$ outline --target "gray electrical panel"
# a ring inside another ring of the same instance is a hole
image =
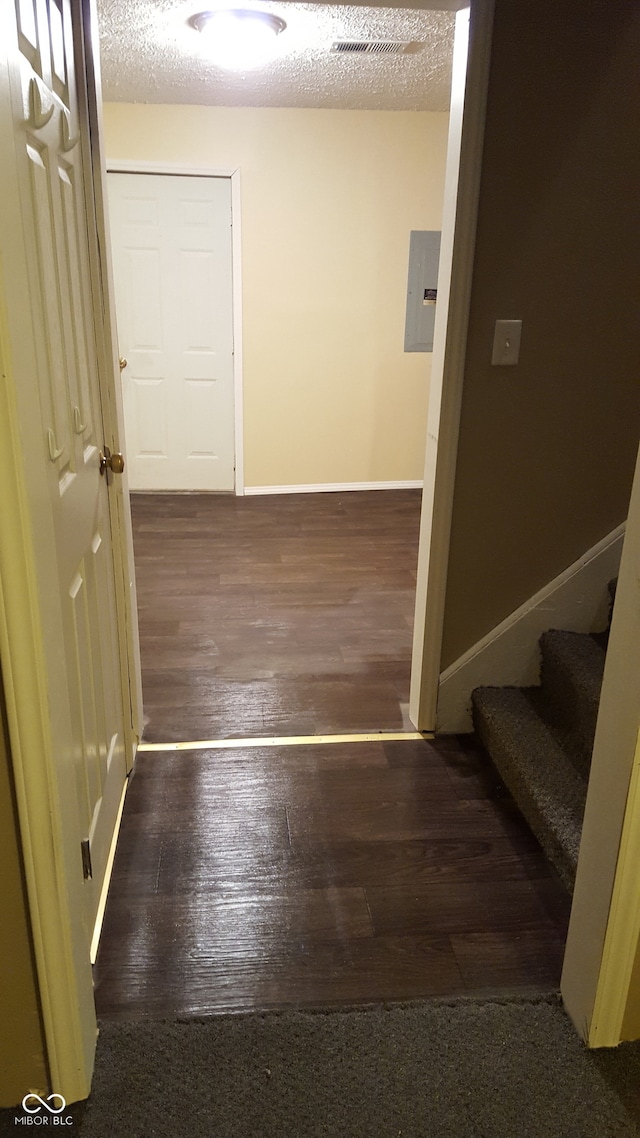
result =
[[[410,242],[404,352],[431,352],[433,348],[439,258],[441,233],[437,231],[410,231]]]

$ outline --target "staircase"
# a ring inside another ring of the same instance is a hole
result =
[[[472,694],[474,726],[478,736],[531,828],[569,891],[573,890],[606,651],[607,633],[593,635],[552,630],[541,636],[541,686],[532,688],[477,688]],[[615,587],[614,581],[609,587],[613,602]]]

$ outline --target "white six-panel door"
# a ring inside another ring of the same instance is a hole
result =
[[[148,174],[109,173],[109,205],[120,355],[127,361],[122,374],[130,489],[233,491],[235,483],[232,279],[231,184],[228,178]]]
[[[46,469],[46,495],[31,506],[46,527],[52,524],[55,559],[40,558],[41,589],[59,591],[62,640],[56,639],[53,627],[46,628],[49,667],[65,676],[64,699],[51,712],[60,777],[64,785],[74,784],[75,794],[62,795],[63,826],[78,842],[73,873],[82,874],[81,843],[85,843],[83,905],[87,955],[98,906],[126,774],[125,715],[121,688],[113,554],[107,479],[99,472],[104,436],[87,233],[91,222],[88,210],[75,69],[71,0],[20,0],[16,10],[17,36],[13,50],[22,88],[14,88],[15,167],[21,202],[29,321],[25,323],[16,297],[9,312],[12,358],[18,384],[37,383],[38,403],[22,414],[25,439],[34,430],[40,435],[40,455]],[[22,261],[12,266],[16,282],[21,279]]]

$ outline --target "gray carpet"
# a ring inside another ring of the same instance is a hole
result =
[[[540,637],[541,667],[541,686],[528,688],[500,687],[479,687],[472,694],[474,727],[482,744],[487,751],[525,818],[569,891],[573,892],[606,652],[607,632],[597,635],[551,630]]]
[[[588,1052],[576,1036],[555,996],[526,999],[432,1001],[411,1005],[341,1011],[273,1013],[215,1017],[200,1021],[113,1023],[102,1026],[93,1091],[87,1108],[73,1107],[74,1127],[65,1131],[86,1138],[200,1138],[316,1138],[624,1138],[640,1136],[640,1044],[627,1044],[612,1052]]]
[[[485,687],[474,690],[474,724],[478,737],[488,753],[519,808],[569,892],[573,891],[576,872],[587,786],[551,729],[540,715],[530,695],[530,689]]]

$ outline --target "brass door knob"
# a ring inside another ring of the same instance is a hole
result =
[[[124,456],[119,452],[112,453],[109,448],[105,444],[104,451],[100,451],[99,460],[99,469],[100,475],[104,475],[107,469],[110,469],[113,473],[122,474],[125,467],[125,463]]]
[[[128,362],[126,358],[120,356],[119,361],[119,367],[121,372],[128,366]]]

